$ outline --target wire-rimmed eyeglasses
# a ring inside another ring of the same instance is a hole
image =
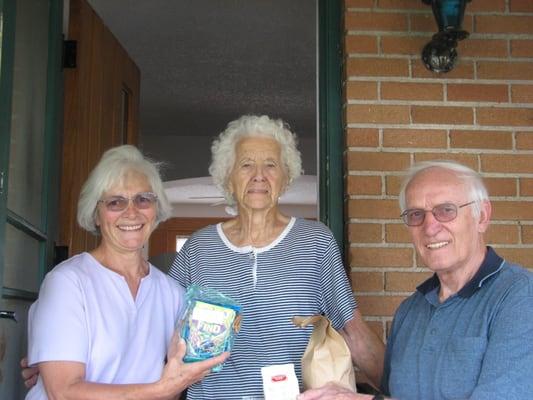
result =
[[[452,203],[445,203],[437,205],[430,210],[427,210],[418,208],[408,209],[402,212],[400,216],[405,224],[408,226],[419,226],[423,224],[427,212],[431,212],[437,221],[442,222],[449,222],[455,219],[457,216],[459,209],[472,204],[477,201],[471,201],[461,205],[456,205]]]
[[[104,199],[98,200],[98,203],[103,203],[108,211],[118,212],[123,211],[129,206],[131,200],[137,209],[147,209],[151,207],[156,203],[157,199],[157,194],[150,192],[143,192],[137,194],[130,198],[122,196],[111,196]]]

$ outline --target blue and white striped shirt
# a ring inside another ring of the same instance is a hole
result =
[[[263,399],[262,381],[260,368],[267,365],[293,363],[301,385],[301,359],[313,327],[301,329],[294,326],[291,320],[292,316],[307,316],[323,313],[329,318],[336,329],[342,328],[346,322],[352,318],[356,305],[337,245],[329,229],[319,222],[293,218],[278,238],[268,246],[260,248],[250,246],[236,247],[227,238],[223,232],[221,224],[207,227],[197,232],[187,241],[174,262],[169,274],[186,287],[193,283],[216,289],[236,300],[242,307],[242,322],[240,331],[236,337],[230,358],[220,372],[212,373],[202,381],[191,386],[188,391],[188,400]]]

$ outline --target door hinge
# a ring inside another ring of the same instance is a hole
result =
[[[76,68],[77,64],[76,65],[77,59],[77,40],[63,40],[63,68]]]
[[[3,194],[4,188],[4,171],[0,171],[0,195]]]

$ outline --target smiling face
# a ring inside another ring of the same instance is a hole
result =
[[[156,224],[157,203],[146,209],[137,209],[131,200],[124,211],[109,211],[103,202],[98,203],[96,217],[96,224],[99,228],[102,236],[102,244],[113,251],[124,252],[139,251],[147,241]],[[119,184],[113,187],[102,195],[102,200],[112,196],[122,196],[128,198],[133,198],[137,193],[150,192],[151,188],[146,177],[139,173],[132,171],[126,174]]]
[[[233,168],[229,178],[229,189],[240,208],[252,210],[268,210],[277,207],[279,197],[283,192],[287,184],[287,174],[281,158],[281,150],[278,142],[272,138],[264,137],[247,137],[237,143],[235,160]]]
[[[490,213],[490,202],[481,202],[481,214],[479,218],[474,217],[471,205],[459,208],[455,219],[448,222],[438,222],[431,212],[426,212],[424,221],[422,225],[408,228],[412,237],[412,241],[419,255],[426,266],[438,274],[470,274],[476,271],[483,259],[485,252],[485,247],[482,233],[488,228]],[[445,203],[452,203],[456,205],[461,205],[471,201],[466,185],[457,176],[455,172],[439,168],[430,168],[419,173],[409,184],[406,190],[406,204],[408,209],[418,208],[426,210],[430,210],[437,205]]]

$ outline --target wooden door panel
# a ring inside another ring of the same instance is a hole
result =
[[[206,226],[218,223],[230,219],[228,218],[190,218],[174,217],[160,224],[150,237],[149,248],[149,257],[151,258],[163,253],[175,252],[176,246],[176,239],[177,235],[188,236],[194,232]]]
[[[68,39],[77,41],[77,53],[76,68],[65,69],[63,158],[60,205],[60,244],[69,248],[69,256],[96,247],[97,238],[78,227],[76,220],[77,202],[81,188],[89,173],[105,150],[116,145],[127,143],[138,144],[140,72],[138,68],[117,40],[90,6],[86,0],[70,0],[69,32]],[[123,113],[123,90],[128,93],[128,109]],[[123,135],[122,124],[127,126],[127,134]]]

